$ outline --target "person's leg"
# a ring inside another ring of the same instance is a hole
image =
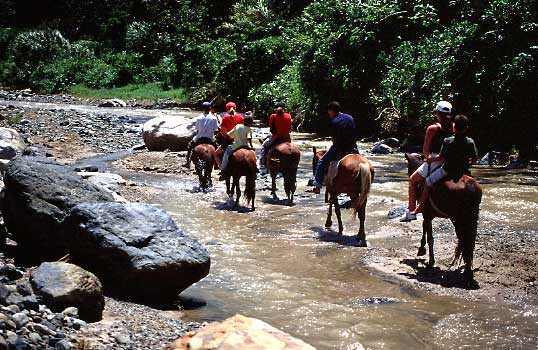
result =
[[[192,151],[195,146],[194,145],[195,140],[191,140],[188,145],[187,153],[186,158],[186,162],[183,166],[187,168],[190,168],[191,156]]]
[[[231,155],[233,150],[232,145],[228,145],[224,153],[222,162],[222,166],[221,168],[223,174],[226,170],[229,162],[229,158]]]
[[[400,219],[401,222],[406,222],[416,220],[416,216],[413,212],[415,211],[416,207],[416,193],[418,186],[424,182],[425,178],[421,174],[420,168],[416,171],[410,176],[408,184],[408,207],[404,215]]]
[[[447,174],[445,170],[441,167],[432,172],[425,180],[425,185],[421,197],[418,207],[411,213],[415,214],[422,213],[426,204],[428,200],[431,189],[435,184],[443,179]]]
[[[323,181],[326,167],[330,164],[331,161],[336,160],[337,154],[336,155],[336,150],[332,147],[329,148],[329,149],[322,157],[318,162],[315,173],[314,178],[315,180],[314,184],[317,189],[321,188],[323,184]]]
[[[269,150],[273,143],[274,139],[271,137],[269,137],[263,142],[260,157],[260,161],[259,165],[260,169],[265,169],[266,167],[266,158],[268,150]]]

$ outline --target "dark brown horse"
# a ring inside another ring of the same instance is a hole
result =
[[[273,147],[269,150],[267,160],[267,167],[270,173],[272,181],[272,185],[271,194],[275,200],[277,199],[276,190],[276,178],[278,173],[282,173],[284,182],[284,187],[288,200],[286,205],[291,205],[293,202],[294,195],[296,188],[296,178],[300,157],[300,151],[298,147],[290,142],[284,142]]]
[[[429,259],[428,266],[433,267],[435,263],[434,252],[434,241],[432,229],[432,220],[437,217],[442,218],[449,218],[454,225],[458,242],[455,251],[455,255],[452,265],[457,263],[462,257],[465,265],[465,275],[471,279],[473,276],[473,257],[475,246],[479,213],[479,207],[481,202],[482,190],[478,182],[472,177],[465,175],[456,183],[452,181],[441,182],[434,186],[430,193],[430,197],[424,208],[423,215],[423,235],[421,241],[421,245],[418,251],[418,256],[422,256],[426,254],[426,237],[429,248]],[[406,154],[405,156],[408,162],[408,175],[410,176],[423,162],[421,156],[417,154]]]
[[[369,192],[375,173],[374,169],[370,161],[364,156],[357,154],[348,154],[339,161],[336,175],[332,181],[328,181],[325,196],[325,200],[329,205],[329,209],[325,226],[328,230],[332,225],[332,206],[334,205],[339,228],[339,234],[342,234],[343,230],[340,207],[338,201],[338,195],[342,193],[346,194],[351,198],[353,211],[353,216],[358,215],[360,222],[360,227],[357,238],[361,247],[367,247],[364,225],[365,219],[365,209]],[[313,147],[314,156],[313,161],[313,171],[315,171],[319,159],[327,152],[325,150],[317,152]]]
[[[195,170],[199,178],[200,189],[205,190],[212,187],[212,181],[211,177],[214,164],[214,159],[215,147],[210,144],[200,144],[193,149],[192,160],[195,166]]]
[[[245,189],[245,196],[247,200],[247,204],[251,202],[251,210],[254,211],[255,209],[254,201],[255,203],[256,175],[256,155],[253,149],[241,148],[232,153],[230,157],[226,173],[226,182],[227,194],[233,199],[234,188],[236,192],[236,199],[234,209],[238,206],[241,193],[239,183],[240,178],[244,176],[246,180]],[[230,188],[230,180],[233,180]]]

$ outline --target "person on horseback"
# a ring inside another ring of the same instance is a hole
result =
[[[478,154],[476,146],[473,139],[466,136],[469,122],[467,117],[463,115],[459,115],[454,118],[455,135],[451,137],[446,138],[443,143],[439,155],[427,159],[427,162],[431,164],[434,162],[443,162],[443,165],[429,174],[425,180],[425,186],[420,199],[419,205],[412,214],[415,215],[422,212],[425,205],[429,197],[430,191],[434,184],[446,178],[455,183],[465,174],[471,176],[469,169],[475,163],[478,158]]]
[[[319,161],[316,168],[313,184],[315,186],[313,192],[319,194],[320,190],[323,185],[324,176],[327,168],[331,162],[340,159],[346,155],[352,153],[359,154],[356,143],[356,132],[355,123],[353,117],[347,114],[340,112],[340,103],[333,101],[328,104],[328,114],[331,121],[329,126],[331,134],[332,145]]]
[[[217,136],[217,140],[220,145],[218,149],[216,150],[216,154],[222,154],[226,150],[227,146],[232,144],[234,141],[233,137],[229,137],[229,132],[238,124],[244,124],[244,117],[240,114],[236,113],[236,104],[233,102],[228,102],[226,105],[226,114],[222,118],[220,125],[220,131]],[[220,169],[221,167],[221,158],[217,157],[215,159]]]
[[[266,164],[266,157],[271,147],[272,147],[284,142],[291,142],[291,138],[290,133],[292,129],[292,118],[290,114],[285,112],[285,105],[282,101],[275,104],[275,113],[272,114],[269,119],[269,125],[271,136],[263,142],[262,147],[259,164],[260,172],[263,175],[267,173]]]
[[[219,127],[217,119],[213,113],[211,113],[211,102],[204,102],[202,105],[203,110],[203,114],[197,117],[195,124],[195,128],[197,133],[189,144],[187,154],[187,162],[183,166],[187,168],[190,168],[191,157],[192,151],[197,145],[202,144],[211,144],[216,147],[215,140],[215,132],[218,131]]]
[[[252,132],[251,127],[253,123],[253,120],[251,116],[247,116],[243,119],[243,123],[235,125],[235,126],[232,130],[228,132],[228,136],[233,139],[233,144],[228,145],[225,151],[222,162],[221,171],[221,175],[219,178],[220,181],[225,180],[226,176],[226,171],[229,163],[229,159],[233,152],[243,147],[248,147],[253,148],[252,141]]]
[[[442,161],[431,161],[430,159],[434,158],[439,154],[445,138],[451,136],[453,131],[453,123],[450,115],[452,111],[452,105],[446,101],[439,101],[434,110],[436,119],[436,123],[429,126],[426,130],[425,138],[423,146],[423,153],[426,161],[410,176],[409,181],[408,193],[409,197],[408,207],[405,214],[400,220],[402,222],[408,222],[416,219],[414,212],[416,208],[416,195],[417,187],[425,182],[426,177],[438,168],[442,166]]]

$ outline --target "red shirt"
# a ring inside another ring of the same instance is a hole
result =
[[[242,124],[244,123],[244,119],[242,115],[237,113],[233,115],[233,116],[229,114],[225,114],[222,118],[221,125],[221,133],[227,140],[231,140],[233,139],[228,136],[228,132],[232,130],[237,124]]]
[[[277,132],[272,135],[272,138],[290,138],[290,133],[292,129],[292,119],[290,113],[285,113],[281,116],[274,114],[271,115],[269,121],[269,125],[274,127]]]

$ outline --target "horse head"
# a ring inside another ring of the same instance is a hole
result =
[[[409,177],[422,165],[424,161],[423,159],[423,155],[418,153],[405,153],[405,157],[408,163],[408,175]]]

